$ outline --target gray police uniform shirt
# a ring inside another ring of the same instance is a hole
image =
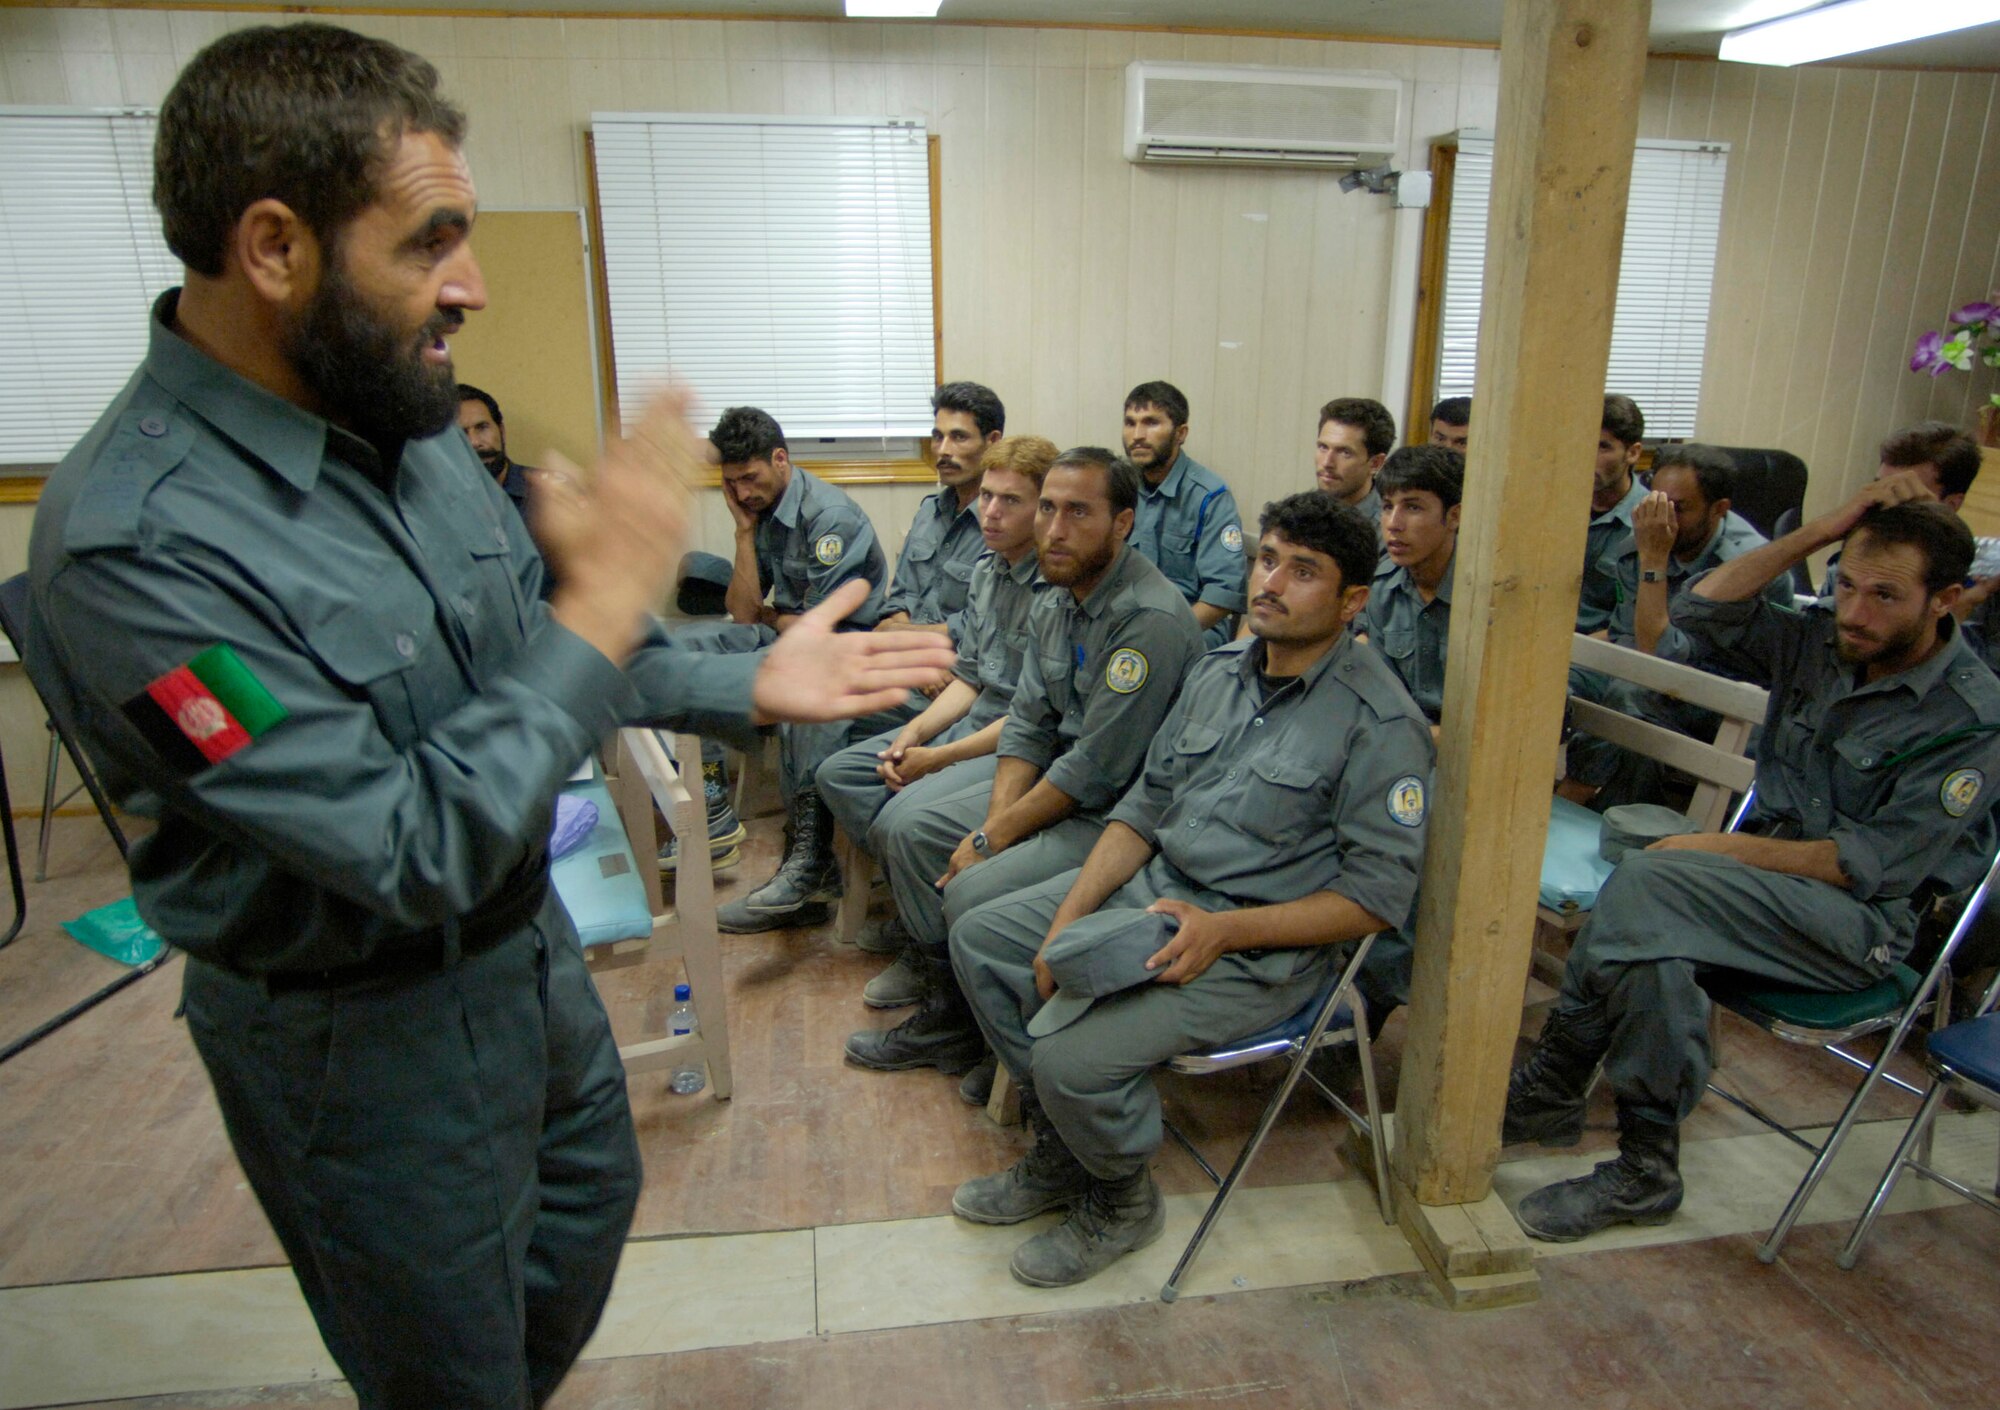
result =
[[[1671,608],[1683,595],[1689,583],[1709,570],[1766,544],[1769,540],[1732,510],[1693,561],[1685,564],[1673,553],[1668,554],[1667,583],[1671,617],[1652,654],[1663,659],[1705,665],[1692,640],[1676,625]],[[1636,648],[1635,622],[1640,570],[1636,538],[1628,531],[1612,550],[1618,598],[1609,627],[1612,642]],[[1788,573],[1775,579],[1764,591],[1762,596],[1779,605],[1789,605],[1793,599]]]
[[[904,543],[881,615],[906,614],[912,623],[942,623],[948,626],[955,643],[959,640],[974,566],[986,550],[977,517],[977,498],[961,509],[956,490],[943,486],[922,501]]]
[[[319,970],[359,964],[423,937],[451,939],[526,922],[545,897],[552,798],[576,763],[619,722],[651,719],[699,729],[746,720],[758,658],[694,657],[655,633],[623,671],[552,619],[541,599],[543,564],[506,497],[455,428],[378,453],[377,448],[237,376],[170,331],[178,290],[155,305],[147,359],[98,422],[49,478],[32,531],[29,671],[56,716],[74,723],[114,802],[159,821],[130,854],[135,900],[148,923],[191,955],[245,973]]]
[[[1037,556],[1031,547],[1015,565],[990,549],[981,555],[974,567],[966,606],[962,615],[955,675],[980,692],[964,717],[966,733],[977,731],[1008,713],[1019,680],[1029,640],[1028,617],[1037,597],[1049,589],[1040,574]]]
[[[1455,551],[1432,601],[1425,604],[1407,570],[1385,557],[1378,565],[1370,597],[1357,624],[1386,659],[1428,720],[1437,722],[1442,714],[1450,606],[1456,562]]]
[[[872,586],[867,600],[845,620],[848,627],[870,628],[884,615],[886,559],[868,517],[848,494],[795,465],[788,486],[775,505],[760,518],[755,531],[755,549],[761,584],[776,612],[789,615],[806,612],[851,578],[863,578]]]
[[[1241,519],[1234,498],[1220,477],[1183,451],[1157,488],[1143,482],[1129,544],[1153,562],[1179,590],[1187,603],[1208,603],[1230,613],[1241,613],[1246,607],[1247,564]]]
[[[1100,815],[1113,805],[1138,771],[1152,738],[1169,709],[1189,664],[1201,654],[1201,634],[1186,600],[1157,567],[1127,545],[1083,603],[1066,587],[1052,585],[1038,595],[1028,618],[1028,649],[996,753],[1029,761],[1085,815]]]
[[[1426,720],[1380,655],[1346,635],[1306,671],[1265,698],[1259,674],[1267,656],[1262,641],[1240,640],[1215,649],[1196,662],[1147,754],[1143,772],[1106,821],[1124,823],[1145,838],[1188,882],[1246,905],[1278,904],[1333,890],[1396,927],[1410,915],[1421,869],[1434,750]]]
[[[1609,510],[1591,517],[1587,528],[1583,575],[1576,625],[1576,632],[1588,634],[1607,629],[1618,604],[1618,550],[1632,530],[1632,512],[1649,491],[1635,475],[1626,494]]]
[[[1744,602],[1714,602],[1688,592],[1672,604],[1673,621],[1722,664],[1769,689],[1770,703],[1756,751],[1757,797],[1749,828],[1781,837],[1835,841],[1852,899],[1878,906],[1903,936],[1913,933],[1916,918],[1906,901],[1927,878],[1937,877],[1955,888],[1973,884],[1991,857],[1990,788],[2000,768],[2000,685],[1946,620],[1947,644],[1924,663],[1880,681],[1863,685],[1859,668],[1839,660],[1833,606],[1818,602],[1799,612],[1756,597]]]

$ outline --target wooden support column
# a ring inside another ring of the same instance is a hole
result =
[[[1503,21],[1499,110],[1467,482],[1456,561],[1447,686],[1417,932],[1409,1033],[1400,1078],[1393,1167],[1404,1228],[1456,1306],[1535,1296],[1530,1250],[1491,1190],[1507,1076],[1519,1026],[1576,607],[1646,49],[1651,0],[1508,0]]]

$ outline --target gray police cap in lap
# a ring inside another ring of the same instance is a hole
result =
[[[1163,947],[1179,927],[1176,917],[1138,910],[1112,910],[1080,918],[1050,940],[1042,953],[1059,989],[1027,1023],[1027,1032],[1034,1037],[1046,1036],[1079,1019],[1095,1000],[1156,979],[1157,972],[1146,969],[1146,961]]]
[[[1628,804],[1605,810],[1599,851],[1601,858],[1616,865],[1629,851],[1642,850],[1665,837],[1690,833],[1698,829],[1687,816],[1668,807],[1654,804]]]

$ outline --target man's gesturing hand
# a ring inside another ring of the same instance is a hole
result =
[[[947,638],[926,632],[840,632],[835,629],[843,619],[866,601],[870,586],[863,580],[850,580],[796,620],[766,654],[752,687],[756,722],[820,722],[856,717],[899,705],[911,689],[952,666],[956,658]]]

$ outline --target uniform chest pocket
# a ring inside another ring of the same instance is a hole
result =
[[[475,645],[473,659],[485,659],[481,646],[503,649],[520,641],[525,635],[527,622],[523,592],[514,572],[512,550],[503,539],[492,546],[480,545],[471,550],[472,567],[471,582],[461,601],[455,604],[468,635]]]
[[[421,731],[420,711],[415,689],[416,668],[424,649],[423,633],[413,624],[400,624],[357,604],[345,607],[314,630],[309,645],[324,667],[356,698],[370,703],[383,733],[398,749],[412,745]]]
[[[1028,633],[1003,630],[994,634],[990,647],[981,654],[981,675],[984,682],[1010,689],[1018,683],[1029,642]]]
[[[974,565],[969,561],[949,560],[940,565],[937,587],[940,607],[946,615],[963,610],[968,599]]]
[[[1832,804],[1836,811],[1846,816],[1867,820],[1885,802],[1897,772],[1881,767],[1888,751],[1882,741],[1848,733],[1834,742],[1831,773]]]
[[[1383,628],[1372,637],[1379,650],[1397,666],[1399,672],[1408,679],[1405,669],[1415,658],[1418,636],[1414,628]]]
[[[1158,541],[1162,560],[1159,566],[1166,572],[1170,564],[1175,567],[1191,569],[1196,555],[1197,541],[1193,535],[1163,532]]]
[[[1074,667],[1074,658],[1067,656],[1054,656],[1044,653],[1037,660],[1050,703],[1057,715],[1066,714],[1076,694],[1071,674]]]
[[[1177,786],[1185,783],[1213,751],[1221,739],[1221,732],[1213,727],[1190,720],[1184,722],[1173,740],[1175,782]]]
[[[1306,761],[1280,754],[1268,754],[1250,759],[1239,798],[1237,821],[1242,830],[1280,849],[1297,844],[1315,826],[1327,823],[1327,809],[1318,796],[1322,773]]]

